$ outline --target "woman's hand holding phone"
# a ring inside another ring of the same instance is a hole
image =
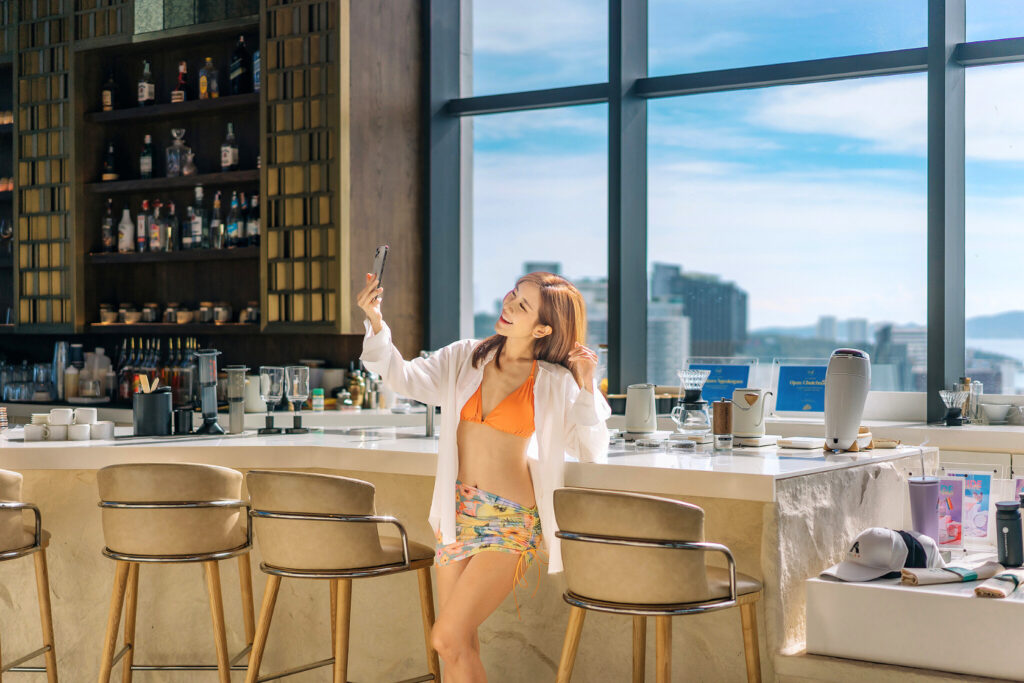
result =
[[[378,286],[379,282],[374,274],[366,273],[366,286],[361,290],[357,296],[357,304],[363,310],[370,321],[373,328],[374,334],[380,333],[382,326],[381,302],[382,298],[383,288]]]

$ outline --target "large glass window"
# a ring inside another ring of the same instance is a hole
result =
[[[1021,294],[1024,290],[1024,271],[1021,267],[1021,255],[1024,251],[1024,221],[1024,136],[1024,100],[1019,85],[1024,79],[1024,64],[968,68],[966,79],[966,293],[966,372],[971,378],[983,381],[986,393],[1024,394],[1024,315]]]
[[[563,275],[579,287],[587,300],[589,345],[606,342],[607,316],[607,104],[475,117],[473,123],[473,274],[475,337],[482,338],[492,334],[503,296],[525,272],[541,270]]]
[[[925,46],[927,39],[927,0],[787,0],[783,2],[765,2],[761,0],[720,0],[713,2],[681,2],[677,0],[649,0],[649,72],[651,76],[760,65]]]
[[[1019,0],[966,0],[966,36],[968,41],[977,41],[1008,38],[1024,36],[1024,7]]]
[[[478,0],[472,3],[472,93],[463,93],[463,96],[514,92],[608,81],[608,13],[607,0],[518,0],[514,3],[495,0]]]
[[[649,293],[648,336],[657,343],[649,346],[648,367],[651,381],[672,384],[685,357],[750,356],[759,358],[762,372],[770,372],[772,358],[826,358],[835,347],[851,344],[870,351],[874,363],[873,386],[876,390],[924,390],[926,358],[926,80],[923,73],[654,100],[649,105],[649,201],[648,240]]]

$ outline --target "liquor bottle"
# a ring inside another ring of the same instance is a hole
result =
[[[193,242],[192,229],[193,221],[195,220],[193,206],[186,207],[186,215],[184,220],[181,225],[181,229],[179,242],[181,250],[188,250],[194,248]]]
[[[102,111],[113,111],[117,97],[117,87],[111,70],[108,74],[107,79],[101,91],[101,103]]]
[[[107,253],[115,251],[115,247],[114,218],[112,204],[112,199],[108,198],[106,202],[106,212],[101,225],[101,251]]]
[[[246,236],[248,245],[253,246],[258,246],[260,241],[260,225],[259,194],[254,194],[251,199],[251,203],[249,209],[246,220]]]
[[[171,93],[170,101],[173,103],[179,103],[187,101],[187,61],[180,61],[178,68],[178,75],[175,89]]]
[[[155,85],[150,70],[150,64],[148,60],[144,60],[143,73],[138,83],[138,89],[137,98],[140,106],[147,106],[155,103]]]
[[[207,57],[199,75],[199,99],[219,98],[218,72],[212,62],[212,58]]]
[[[229,122],[227,125],[227,135],[221,147],[221,171],[230,171],[237,170],[239,154],[236,138],[233,129],[233,124]]]
[[[242,247],[249,246],[249,242],[247,230],[249,219],[249,207],[245,192],[239,193],[240,216],[239,235],[238,246]]]
[[[122,216],[118,225],[118,237],[117,250],[121,253],[131,253],[134,249],[135,224],[132,219],[127,204],[123,209]]]
[[[241,220],[239,201],[236,191],[233,190],[226,222],[226,246],[230,248],[241,246],[240,242],[244,225]]]
[[[229,72],[230,84],[230,91],[232,95],[248,93],[252,91],[251,56],[245,44],[244,36],[240,36],[232,55]]]
[[[195,200],[192,208],[191,229],[191,235],[192,239],[191,246],[193,249],[202,248],[209,248],[209,239],[208,222],[206,218],[206,213],[203,204],[203,188],[201,184],[195,186]]]
[[[210,235],[209,242],[210,247],[216,249],[224,248],[225,244],[225,229],[221,217],[221,192],[217,191],[214,197],[213,208],[209,223],[209,231]]]
[[[141,212],[137,215],[136,224],[135,236],[136,244],[136,252],[145,252],[148,242],[149,200],[143,200]]]
[[[153,208],[152,212],[147,219],[147,231],[149,242],[149,250],[153,252],[158,252],[163,250],[164,223],[161,214],[162,202],[157,198],[153,203]]]
[[[174,201],[170,201],[168,205],[168,213],[165,219],[163,243],[164,251],[168,252],[175,251],[179,248],[178,243],[180,229]]]
[[[118,374],[118,396],[121,401],[125,402],[130,401],[133,391],[132,387],[133,383],[133,369],[132,362],[135,355],[135,350],[134,338],[133,337],[122,346],[122,357],[119,361]],[[130,342],[130,350],[125,354],[125,348]]]
[[[252,61],[253,65],[253,88],[254,92],[259,92],[261,87],[261,54],[258,48],[253,53],[253,57]]]
[[[113,181],[119,178],[116,168],[116,162],[113,142],[109,142],[107,146],[107,150],[103,158],[101,181]]]
[[[153,148],[151,134],[144,135],[144,142],[139,162],[140,172],[140,178],[145,179],[153,178]]]

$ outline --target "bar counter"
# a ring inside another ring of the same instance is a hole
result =
[[[730,546],[739,570],[765,582],[764,599],[759,615],[764,680],[776,680],[774,658],[802,650],[804,642],[804,580],[840,559],[850,538],[868,526],[903,527],[906,471],[919,469],[919,447],[905,447],[850,456],[775,449],[738,449],[727,455],[678,455],[662,452],[613,451],[596,463],[567,462],[566,484],[656,494],[692,502],[706,509],[706,539]],[[302,435],[190,437],[104,441],[23,443],[20,430],[11,430],[0,444],[0,467],[25,474],[24,499],[40,505],[44,526],[52,535],[48,556],[60,673],[67,680],[92,680],[96,676],[115,563],[101,556],[102,543],[95,470],[110,464],[129,462],[201,462],[240,469],[270,468],[336,473],[368,480],[377,486],[377,512],[402,518],[412,540],[432,545],[434,536],[427,522],[438,440],[423,436],[423,426],[325,428]],[[569,610],[562,600],[563,576],[539,574],[531,566],[528,587],[518,589],[480,629],[484,663],[493,681],[553,680]],[[408,575],[361,580],[354,583],[350,675],[353,680],[398,680],[423,673],[424,667],[416,582]],[[136,663],[215,662],[205,589],[199,566],[146,566],[141,570]],[[263,671],[275,671],[322,658],[329,653],[328,589],[319,582],[284,580],[267,648]],[[745,680],[739,611],[729,610],[674,620],[673,657],[686,680]],[[587,615],[575,671],[577,680],[626,680],[630,676],[631,619],[594,613]],[[38,648],[38,619],[31,563],[23,559],[3,564],[6,608],[1,611],[5,659]],[[229,648],[235,653],[244,639],[234,562],[222,566]],[[257,610],[266,577],[258,571],[259,544],[252,553]],[[181,674],[146,673],[147,681],[181,681]],[[924,448],[929,468],[937,466],[938,450]],[[296,681],[320,681],[323,671],[297,675]],[[648,639],[648,666],[654,670],[654,637]]]

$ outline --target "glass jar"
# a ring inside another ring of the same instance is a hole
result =
[[[185,132],[185,128],[175,128],[170,130],[173,140],[172,144],[166,148],[166,177],[180,177],[183,173],[183,167],[186,162],[186,156],[191,154],[191,149],[186,146],[183,139]]]

